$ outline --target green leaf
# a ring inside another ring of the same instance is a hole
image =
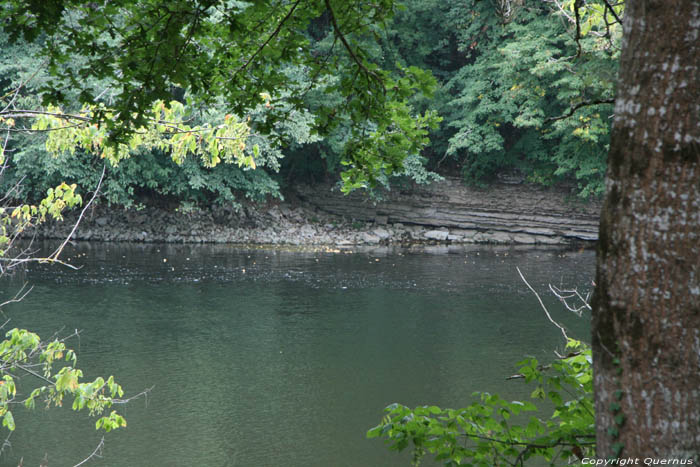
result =
[[[15,430],[15,424],[12,412],[8,411],[7,411],[4,416],[3,421],[3,426],[8,428],[11,432]]]

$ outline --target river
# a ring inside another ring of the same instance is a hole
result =
[[[383,408],[394,401],[409,405],[434,404],[455,407],[469,404],[472,391],[494,391],[509,399],[530,394],[522,381],[505,381],[524,354],[549,359],[562,345],[561,333],[547,321],[535,298],[517,276],[518,265],[534,287],[541,292],[554,318],[565,324],[574,336],[588,341],[589,319],[573,316],[546,293],[547,282],[589,290],[594,270],[593,251],[524,247],[430,247],[414,249],[380,248],[339,252],[276,250],[222,246],[84,244],[69,247],[64,256],[82,269],[36,266],[3,282],[5,298],[26,281],[35,287],[26,299],[3,309],[12,327],[28,328],[46,336],[81,330],[80,338],[70,340],[87,379],[114,374],[130,395],[152,387],[149,395],[120,408],[129,426],[106,435],[102,457],[85,465],[118,466],[408,466],[409,455],[389,452],[381,441],[365,439],[366,430],[379,423]],[[103,434],[94,430],[94,419],[66,408],[45,410],[38,404],[35,411],[14,407],[17,429],[0,460],[1,465],[37,465],[46,458],[49,466],[72,466],[93,452]]]

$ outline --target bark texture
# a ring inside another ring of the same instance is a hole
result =
[[[700,61],[700,3],[696,0],[629,0],[626,7],[622,57],[611,144],[605,202],[602,210],[597,269],[597,287],[593,303],[593,339],[598,457],[650,457],[700,460],[700,166],[700,89],[697,72]]]

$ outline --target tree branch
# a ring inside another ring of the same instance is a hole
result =
[[[575,39],[578,49],[576,57],[579,58],[582,52],[582,47],[580,42],[581,38],[580,17],[580,13],[579,9],[583,0],[574,0],[575,25],[576,27]]]
[[[568,118],[572,116],[578,109],[589,106],[605,104],[614,104],[615,100],[614,97],[610,99],[599,100],[591,101],[587,101],[583,102],[571,107],[567,113],[557,117],[552,117],[545,120],[544,123],[548,123]]]
[[[5,117],[16,117],[39,116],[43,115],[47,116],[51,116],[68,120],[77,120],[88,123],[93,121],[91,118],[79,115],[73,114],[56,113],[43,111],[25,110],[12,110],[5,112],[6,111],[0,112],[0,116]]]
[[[297,0],[286,15],[280,22],[264,43],[255,51],[243,65],[236,70],[231,79],[231,81],[234,81],[241,71],[245,71],[250,64],[253,60],[270,42],[273,39],[278,35],[282,28],[284,24],[292,15],[296,8],[299,4],[301,0]]]
[[[517,266],[516,269],[521,278],[526,285],[531,290],[538,300],[546,315],[550,322],[554,324],[558,328],[559,328],[567,342],[569,341],[569,338],[564,327],[557,323],[551,316],[539,295],[534,289],[526,280],[522,273]]]
[[[606,7],[611,13],[614,17],[616,21],[620,24],[622,24],[622,21],[608,1],[609,0],[603,0],[604,3]]]
[[[372,76],[382,87],[385,90],[383,81],[376,73],[368,69],[362,62],[356,54],[341,31],[329,0],[324,0],[325,4],[330,16],[331,21],[335,34],[339,38],[353,60],[364,73],[369,76]]]
[[[495,442],[506,445],[515,446],[523,446],[535,449],[546,449],[558,446],[590,445],[591,446],[595,445],[595,435],[582,434],[577,436],[578,438],[587,439],[593,439],[592,441],[578,442],[575,443],[568,441],[564,438],[559,438],[550,444],[541,444],[504,440],[473,434],[465,433],[464,436],[467,437],[486,441]]]
[[[70,233],[62,243],[47,259],[47,260],[52,262],[58,260],[58,257],[77,229],[84,215],[89,207],[93,202],[96,198],[99,193],[106,171],[106,165],[107,164],[103,165],[103,170],[97,186],[94,192],[92,197],[82,210]]]
[[[25,291],[26,286],[29,284],[25,282],[13,298],[0,303],[0,313],[2,313],[2,308],[11,303],[17,303],[22,301],[32,290],[33,286],[29,287],[29,289]],[[0,326],[0,329],[2,329],[2,326]]]
[[[103,436],[98,444],[98,445],[92,453],[86,458],[74,466],[75,467],[79,467],[95,457],[100,458],[102,457],[102,450],[104,446],[104,438]]]

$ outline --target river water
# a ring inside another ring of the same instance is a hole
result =
[[[594,252],[545,248],[473,247],[369,250],[338,252],[288,251],[219,246],[84,244],[67,249],[64,257],[83,268],[35,267],[4,282],[1,287],[6,297],[26,281],[35,287],[23,302],[4,307],[11,327],[23,327],[47,336],[81,330],[79,339],[70,340],[87,379],[114,374],[130,395],[152,387],[148,396],[118,408],[127,417],[128,427],[106,435],[102,457],[85,465],[120,466],[408,466],[409,455],[389,452],[379,440],[365,440],[366,430],[379,423],[385,406],[395,401],[412,406],[427,404],[456,407],[469,404],[474,390],[497,392],[507,398],[523,398],[530,392],[521,381],[505,381],[514,371],[514,364],[527,354],[546,359],[563,346],[561,334],[546,318],[535,298],[517,276],[516,265],[542,294],[554,318],[565,324],[574,336],[588,341],[589,322],[566,311],[546,292],[547,282],[589,290],[594,268]],[[0,460],[0,464],[35,466],[45,458],[50,466],[72,466],[91,454],[103,435],[94,430],[94,419],[66,408],[46,410],[39,406],[31,413],[22,407],[14,408],[17,428]]]

